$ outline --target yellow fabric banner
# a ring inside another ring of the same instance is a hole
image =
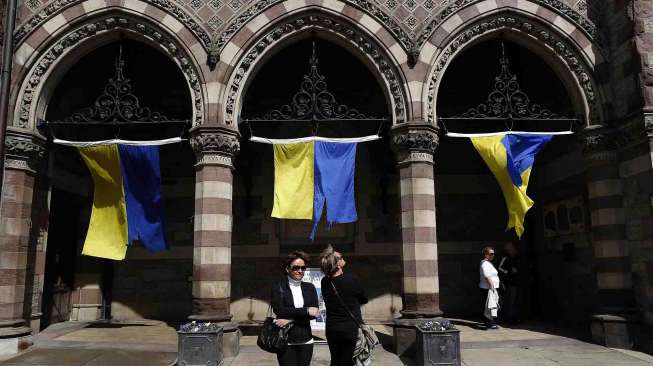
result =
[[[274,152],[275,180],[274,185],[274,203],[271,217],[290,219],[305,219],[309,220],[313,219],[314,184],[314,142],[285,144],[273,144]]]
[[[502,141],[505,135],[496,135],[498,136],[476,137],[471,138],[472,143],[496,178],[502,190],[508,210],[508,221],[507,230],[514,227],[518,237],[521,237],[524,231],[524,219],[527,212],[533,205],[534,203],[527,195],[526,191],[528,186],[531,169],[530,167],[521,174],[522,180],[522,185],[518,188],[512,181],[507,168],[507,154],[506,149]]]
[[[117,145],[108,145],[79,148],[80,153],[92,176],[94,184],[94,194],[92,212],[89,226],[83,248],[82,254],[91,256],[117,260],[121,260],[125,258],[128,242],[128,230],[125,198],[118,149]]]

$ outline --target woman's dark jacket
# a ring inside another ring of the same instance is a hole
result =
[[[313,307],[318,308],[318,303],[317,292],[313,284],[306,282],[301,282],[301,286],[304,302],[304,307],[300,308],[295,308],[292,293],[290,287],[288,278],[284,277],[283,279],[278,281],[273,284],[271,298],[271,304],[277,319],[282,319],[293,320],[293,325],[288,335],[288,343],[301,343],[309,341],[312,337],[310,321],[315,318],[308,315],[308,307]]]
[[[326,307],[326,333],[328,338],[335,338],[343,340],[350,340],[357,339],[358,333],[358,325],[352,318],[347,308],[361,324],[362,320],[360,305],[369,302],[362,287],[356,278],[346,273],[341,275],[333,278],[326,276],[321,280],[321,288],[322,294]],[[336,295],[331,284],[333,282],[342,300],[342,303]],[[347,307],[343,307],[343,302]]]

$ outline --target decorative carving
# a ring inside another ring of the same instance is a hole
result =
[[[427,152],[433,154],[438,147],[439,141],[438,135],[430,132],[421,131],[413,132],[412,131],[408,133],[398,134],[393,136],[392,141],[393,146],[398,150],[415,152],[413,151],[418,151]]]
[[[502,53],[499,60],[501,68],[499,76],[495,77],[495,86],[488,96],[486,103],[479,104],[477,107],[469,109],[460,116],[454,116],[450,118],[496,118],[512,120],[515,119],[551,119],[560,118],[560,116],[541,106],[531,102],[527,94],[521,90],[516,76],[510,70],[509,60],[505,53],[505,48],[502,42],[501,49]]]
[[[617,160],[618,146],[617,134],[615,130],[599,125],[594,125],[588,127],[577,135],[582,147],[583,154],[588,162],[592,163],[603,162],[613,162]]]
[[[132,92],[132,87],[130,79],[125,78],[123,74],[124,62],[122,58],[122,45],[119,51],[119,55],[115,62],[115,76],[109,79],[104,91],[96,100],[92,107],[88,107],[80,111],[65,119],[66,122],[117,122],[126,123],[139,121],[150,122],[157,122],[167,120],[167,117],[158,112],[152,112],[149,108],[141,106],[139,100]]]
[[[523,20],[511,14],[499,13],[490,18],[483,20],[472,25],[453,40],[441,54],[430,79],[427,97],[427,118],[428,122],[434,122],[435,93],[437,84],[451,57],[471,41],[481,35],[499,29],[506,28],[526,33],[536,38],[549,47],[557,55],[562,58],[571,71],[575,74],[578,79],[590,108],[590,119],[596,119],[598,116],[596,111],[597,107],[595,91],[590,76],[591,72],[587,70],[580,57],[576,55],[572,47],[565,41],[556,37],[546,26],[539,26],[530,21]]]
[[[343,104],[339,104],[334,96],[327,89],[327,84],[324,76],[320,75],[317,68],[318,62],[315,47],[315,43],[313,41],[313,52],[309,62],[311,66],[309,73],[304,76],[299,91],[293,96],[291,104],[287,104],[278,109],[274,109],[263,116],[259,118],[253,118],[253,120],[266,120],[270,121],[285,120],[317,121],[330,120],[356,120],[371,119],[358,111]]]
[[[208,155],[214,154],[232,157],[236,156],[240,150],[240,146],[238,138],[234,131],[215,130],[205,131],[200,130],[192,132],[191,147],[196,154],[198,156],[207,154]]]
[[[653,113],[649,114],[650,113],[646,113],[645,116],[645,127],[647,135],[647,137],[651,140],[653,140]]]
[[[580,28],[588,35],[590,39],[594,40],[597,32],[596,27],[593,22],[588,19],[563,2],[558,0],[529,0],[549,8],[562,15]],[[454,0],[438,14],[433,18],[416,39],[415,44],[420,50],[432,35],[434,31],[440,27],[448,17],[454,14],[463,8],[484,0]]]
[[[30,18],[23,24],[16,29],[14,37],[14,44],[17,45],[25,39],[31,32],[40,27],[52,16],[62,11],[71,6],[79,3],[79,0],[57,0],[52,2],[37,14]],[[168,0],[146,0],[150,3],[164,10],[172,15],[194,33],[206,50],[210,49],[211,43],[211,37],[193,18],[180,7],[176,5],[174,1]]]
[[[245,79],[246,74],[257,59],[274,43],[285,36],[307,28],[320,28],[337,33],[346,38],[373,60],[381,75],[389,86],[389,91],[394,103],[394,112],[398,123],[405,121],[405,100],[402,83],[392,63],[375,42],[360,31],[358,27],[346,22],[335,19],[323,14],[305,14],[296,18],[288,19],[283,23],[278,24],[259,38],[254,47],[248,51],[234,71],[235,76],[228,88],[226,105],[225,122],[229,125],[233,123],[236,99]]]
[[[173,39],[165,36],[163,32],[148,23],[128,17],[118,17],[110,16],[99,19],[95,18],[88,23],[80,24],[61,38],[41,56],[26,79],[26,83],[22,94],[19,100],[20,104],[16,124],[19,127],[27,128],[34,103],[35,92],[43,81],[43,77],[57,60],[71,48],[76,46],[83,40],[94,36],[102,32],[116,29],[136,33],[153,41],[160,45],[160,49],[166,52],[180,67],[191,88],[194,108],[193,125],[199,125],[203,120],[203,104],[200,83],[197,72],[192,65],[190,58]]]
[[[45,149],[40,141],[34,135],[20,133],[9,130],[8,129],[5,141],[5,151],[7,162],[7,166],[15,169],[34,170],[34,166],[44,157]]]

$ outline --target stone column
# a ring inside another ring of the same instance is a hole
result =
[[[34,136],[9,130],[5,142],[6,154],[4,180],[2,191],[2,209],[0,217],[0,348],[0,354],[12,354],[31,345],[31,330],[26,320],[31,316],[32,294],[33,280],[27,276],[27,269],[36,265],[28,262],[35,259],[30,251],[32,206],[35,177],[35,165],[44,153],[42,142]]]
[[[629,336],[629,325],[634,322],[633,316],[637,312],[633,290],[631,261],[626,234],[626,227],[623,197],[623,187],[619,172],[619,156],[616,131],[600,126],[591,126],[580,134],[583,145],[583,154],[587,167],[586,176],[591,222],[591,238],[594,254],[594,264],[596,275],[598,295],[598,313],[592,318],[592,335],[594,342],[613,347],[632,348],[632,340]]]
[[[412,122],[396,126],[392,132],[392,145],[396,155],[400,178],[402,249],[401,261],[402,265],[402,290],[403,302],[402,319],[396,321],[395,334],[396,347],[398,354],[411,354],[415,339],[414,325],[426,319],[440,316],[439,297],[438,258],[436,230],[436,218],[434,176],[434,153],[438,144],[437,127],[421,122]]]
[[[239,151],[238,133],[226,127],[215,126],[209,127],[202,126],[191,131],[192,136],[191,145],[197,156],[196,173],[194,230],[193,281],[193,314],[190,318],[194,320],[218,322],[224,323],[224,351],[226,357],[238,353],[239,335],[236,326],[230,323],[231,263],[232,205],[233,158]]]

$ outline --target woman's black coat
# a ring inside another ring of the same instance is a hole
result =
[[[318,303],[317,292],[313,284],[306,282],[301,282],[301,288],[304,301],[304,307],[300,308],[295,308],[292,294],[289,283],[288,278],[284,278],[274,283],[272,289],[271,301],[272,307],[277,319],[282,319],[293,320],[294,324],[291,329],[288,335],[288,343],[301,343],[306,342],[313,338],[310,326],[310,320],[315,318],[308,315],[308,308],[313,307],[318,308]]]

